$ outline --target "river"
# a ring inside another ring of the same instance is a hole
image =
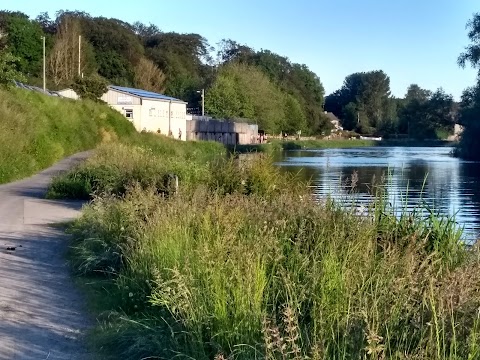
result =
[[[366,147],[349,149],[328,149],[287,151],[283,153],[277,164],[287,171],[297,172],[305,179],[311,180],[314,193],[319,197],[329,196],[346,206],[367,206],[371,201],[371,184],[385,178],[390,203],[395,204],[398,208],[405,207],[410,210],[423,203],[440,215],[454,215],[458,226],[464,229],[463,238],[470,243],[480,236],[480,163],[464,161],[451,156],[452,147]],[[355,192],[350,192],[350,183],[353,173],[358,179]]]

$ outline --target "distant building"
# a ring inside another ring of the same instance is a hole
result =
[[[80,99],[79,98],[78,94],[72,89],[68,88],[66,89],[65,89],[57,91],[56,92],[59,96],[76,100]]]
[[[329,112],[325,111],[325,114],[330,121],[333,127],[332,132],[343,131],[343,127],[341,125],[340,119],[339,119],[331,112]]]
[[[171,134],[177,140],[181,134],[181,140],[186,140],[186,107],[187,103],[181,100],[161,94],[138,89],[115,86],[109,86],[107,92],[100,98],[113,108],[117,110],[130,120],[138,131],[144,131],[164,134],[167,135]]]

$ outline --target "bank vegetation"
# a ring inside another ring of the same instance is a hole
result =
[[[377,194],[377,201],[364,211],[342,209],[328,199],[314,199],[307,185],[294,176],[281,174],[267,156],[230,157],[216,144],[203,143],[187,144],[149,135],[140,143],[114,143],[103,145],[89,161],[56,180],[49,191],[51,197],[90,198],[90,202],[70,229],[73,239],[69,256],[72,267],[88,295],[99,324],[91,336],[91,342],[104,358],[217,359],[480,359],[480,257],[476,245],[467,248],[453,219],[440,217],[423,209],[395,216],[383,183],[372,184],[372,193]],[[168,186],[169,173],[179,176],[178,192]],[[356,180],[354,176],[346,185],[354,193]]]

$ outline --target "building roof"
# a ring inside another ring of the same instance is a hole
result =
[[[340,121],[340,119],[331,112],[325,112],[325,114],[330,121]]]
[[[168,101],[183,102],[182,100],[171,97],[161,94],[148,91],[139,89],[125,87],[115,86],[109,86],[109,90],[110,89],[130,94],[130,95],[147,99],[164,100]]]

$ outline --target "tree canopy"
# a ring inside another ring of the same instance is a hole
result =
[[[479,71],[475,85],[466,89],[463,93],[460,104],[459,121],[465,127],[459,148],[459,153],[462,157],[476,160],[480,160],[480,143],[478,139],[480,138],[480,13],[476,13],[471,20],[467,23],[468,33],[468,37],[471,43],[466,47],[464,52],[459,57],[458,61],[460,66],[464,67],[469,64]]]
[[[324,111],[332,112],[341,119],[344,128],[364,134],[378,134],[386,136],[414,134],[419,137],[443,137],[451,131],[456,109],[451,96],[438,89],[435,93],[412,84],[403,100],[391,96],[389,76],[382,70],[354,73],[346,77],[342,87],[326,97],[320,77],[304,64],[294,63],[288,58],[267,49],[258,50],[230,39],[223,39],[214,49],[201,34],[165,32],[155,25],[138,22],[131,24],[118,19],[92,16],[85,12],[59,10],[52,19],[45,11],[32,20],[24,13],[0,11],[0,51],[4,51],[3,60],[8,66],[8,79],[24,76],[34,85],[41,85],[42,36],[47,40],[47,86],[54,89],[65,87],[96,88],[101,79],[110,84],[137,87],[166,94],[187,101],[190,107],[199,107],[201,100],[199,90],[205,89],[207,114],[223,118],[240,118],[257,123],[265,130],[272,132],[319,134],[327,132],[332,126]],[[471,63],[478,67],[480,60],[480,21],[477,16],[469,23],[471,44],[459,58],[459,64]],[[79,44],[82,52],[79,60]]]

